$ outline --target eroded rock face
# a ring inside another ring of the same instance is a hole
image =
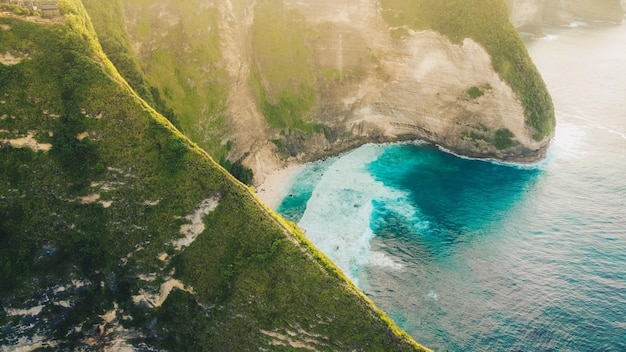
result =
[[[517,96],[493,69],[490,57],[482,47],[471,39],[467,39],[460,45],[453,44],[446,37],[431,31],[409,31],[402,39],[394,39],[389,33],[389,28],[379,15],[375,2],[358,0],[304,2],[288,0],[287,5],[305,14],[310,26],[327,32],[313,46],[317,65],[334,68],[343,73],[343,77],[320,88],[320,98],[315,111],[311,114],[316,122],[330,127],[326,134],[326,141],[294,139],[290,144],[299,144],[298,149],[314,155],[362,141],[389,141],[418,138],[427,140],[464,155],[522,161],[535,160],[542,157],[549,140],[534,141],[532,130],[526,126],[523,108]],[[498,130],[511,130],[516,147],[503,150],[496,148],[491,141]],[[358,77],[350,74],[356,70],[362,73]],[[476,97],[469,93],[472,89],[481,96]]]
[[[514,27],[520,31],[532,33],[538,36],[544,35],[541,29],[543,25],[543,14],[546,7],[545,0],[511,0],[506,2],[508,3],[510,14],[510,20]]]
[[[310,67],[315,76],[316,101],[305,119],[316,126],[314,131],[305,132],[291,128],[271,128],[250,85],[251,78],[256,67],[251,35],[255,17],[256,3],[231,0],[220,0],[205,3],[218,8],[221,58],[220,67],[224,67],[228,77],[228,96],[222,143],[233,142],[229,154],[231,160],[243,159],[243,163],[254,170],[257,182],[261,182],[266,174],[281,166],[287,160],[307,161],[352,148],[364,143],[420,139],[430,141],[462,155],[517,161],[534,161],[543,157],[552,135],[538,141],[533,139],[536,131],[527,126],[523,105],[518,97],[493,69],[490,56],[481,45],[469,38],[457,45],[434,31],[414,31],[404,28],[396,33],[382,17],[379,2],[374,0],[320,0],[316,1],[284,0],[285,9],[303,15],[307,30],[306,46],[311,52]],[[162,8],[155,20],[164,22],[158,30],[172,32],[181,19],[170,20],[171,14]],[[129,28],[135,28],[142,13],[129,11],[127,5],[126,20]],[[141,58],[141,47],[159,45],[154,42],[143,43],[140,38],[133,38],[133,45],[137,55]],[[527,17],[531,17],[534,7],[518,5],[526,8]]]
[[[579,18],[596,21],[619,22],[623,20],[626,7],[626,1],[621,0],[507,0],[507,5],[509,6],[511,22],[518,30],[531,33],[539,36],[543,35],[542,26],[546,24],[568,24]]]

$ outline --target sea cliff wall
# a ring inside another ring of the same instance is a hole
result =
[[[482,46],[471,39],[466,39],[460,44],[455,44],[441,34],[431,31],[408,31],[400,39],[390,36],[388,26],[379,15],[375,7],[338,1],[324,1],[303,5],[295,1],[289,5],[306,14],[311,27],[333,25],[324,38],[313,45],[314,57],[324,58],[320,64],[335,70],[349,72],[359,69],[364,73],[358,77],[339,77],[321,89],[320,99],[312,114],[316,122],[329,126],[330,131],[327,145],[313,145],[309,148],[319,151],[359,139],[384,141],[414,138],[429,140],[461,153],[476,156],[502,158],[540,157],[542,144],[533,140],[531,130],[525,126],[524,111],[519,99],[491,66],[491,59]],[[511,130],[520,143],[514,151],[500,151],[487,141],[477,136],[502,129]],[[473,97],[468,91],[473,87],[482,92]]]
[[[462,155],[516,161],[534,161],[543,157],[552,135],[554,116],[548,93],[516,34],[504,35],[504,41],[522,54],[500,61],[498,71],[493,66],[493,49],[487,50],[485,44],[470,34],[460,40],[422,26],[391,24],[385,13],[392,4],[369,0],[323,0],[312,2],[289,0],[261,0],[254,2],[233,0],[191,1],[182,6],[176,1],[155,1],[121,0],[123,16],[133,54],[152,88],[173,110],[183,132],[216,157],[241,162],[255,171],[256,181],[262,181],[265,175],[289,161],[306,161],[352,148],[364,143],[420,139],[433,142]],[[522,97],[523,90],[513,84],[517,78],[509,73],[531,69],[542,99]],[[499,10],[485,12],[482,23],[493,23],[492,27],[508,26],[506,8],[497,0],[484,5]],[[542,107],[540,115],[531,119],[548,121],[542,129],[530,122],[532,104]],[[417,1],[418,6],[435,6],[426,1]],[[454,14],[459,22],[468,14]],[[455,1],[447,0],[443,6],[453,6]]]

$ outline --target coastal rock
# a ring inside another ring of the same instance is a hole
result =
[[[511,0],[506,2],[508,3],[510,14],[510,20],[514,27],[520,31],[531,33],[537,36],[543,36],[542,25],[543,27],[543,15],[546,7],[545,0]]]
[[[123,1],[125,20],[134,54],[146,73],[149,83],[159,88],[183,123],[181,130],[213,155],[225,152],[218,147],[228,145],[227,159],[240,162],[254,170],[256,182],[261,183],[265,174],[289,162],[303,162],[344,151],[369,142],[388,142],[419,139],[428,141],[465,156],[525,162],[539,160],[544,154],[553,134],[539,133],[528,125],[528,106],[494,68],[491,55],[478,41],[468,38],[453,42],[448,37],[433,30],[414,30],[408,27],[395,27],[386,21],[379,1],[363,0],[323,0],[312,2],[290,0],[241,3],[229,0],[198,2],[198,11],[216,10],[215,22],[209,28],[195,28],[172,1],[140,6],[136,1]],[[260,58],[258,43],[259,32],[298,30],[304,28],[298,43],[276,43],[284,39],[273,36],[265,45],[275,45],[274,50],[297,56],[299,63],[286,58],[283,66],[268,68],[267,62],[276,62],[276,58]],[[170,70],[156,54],[171,51],[173,36],[182,41],[174,59],[190,64],[198,62],[197,74],[186,76],[182,70],[169,80],[153,76],[151,71]],[[192,115],[185,111],[190,105],[211,98],[195,96],[202,93],[201,86],[222,84],[217,90],[228,92],[220,111],[210,112],[209,104],[202,105],[200,114]],[[216,33],[220,55],[218,60],[203,62],[193,41],[197,33]],[[289,123],[270,117],[270,109],[295,108],[280,102],[295,97],[296,107],[308,104],[303,115]],[[276,6],[276,22],[286,20],[285,26],[273,28],[271,21],[262,26],[256,25],[262,6]],[[535,5],[519,5],[531,20],[533,9],[543,0],[535,0]],[[302,98],[301,87],[313,91],[313,99]],[[151,23],[152,33],[143,32],[140,23]],[[167,97],[171,92],[177,93],[177,99]],[[219,80],[209,77],[209,73],[219,76]],[[215,116],[223,116],[218,126]]]
[[[535,160],[543,156],[548,140],[536,141],[532,138],[533,132],[525,123],[524,110],[518,97],[493,69],[490,56],[481,45],[471,39],[466,39],[458,46],[436,31],[408,31],[406,36],[397,40],[389,35],[389,28],[380,15],[375,4],[367,1],[318,1],[312,4],[289,0],[288,6],[304,14],[311,27],[322,33],[313,46],[316,65],[332,68],[344,73],[342,77],[325,86],[319,87],[320,98],[315,109],[311,114],[315,122],[330,127],[326,134],[328,142],[312,141],[299,142],[298,149],[317,156],[328,150],[335,151],[362,141],[380,142],[413,139],[427,140],[464,155],[522,161]],[[487,142],[488,136],[497,130],[510,130],[515,137],[516,147],[502,151]],[[474,88],[480,96],[474,98],[467,92]],[[357,77],[349,75],[356,70],[363,72]],[[298,143],[287,137],[288,144]]]

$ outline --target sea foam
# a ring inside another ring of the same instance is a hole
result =
[[[376,159],[383,152],[384,147],[371,145],[367,145],[343,156],[328,167],[315,188],[307,204],[306,210],[298,225],[305,230],[307,237],[336,263],[353,282],[358,285],[358,276],[364,266],[369,265],[400,269],[401,265],[388,258],[383,252],[371,253],[370,242],[374,236],[371,225],[375,202],[393,200],[407,197],[403,192],[387,187],[368,174],[367,165]]]

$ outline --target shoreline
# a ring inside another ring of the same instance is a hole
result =
[[[276,210],[286,195],[288,191],[289,186],[291,186],[293,179],[297,176],[304,166],[304,164],[296,163],[292,163],[282,168],[278,168],[268,174],[263,181],[255,189],[255,193],[257,197],[273,210]]]
[[[323,152],[310,155],[306,158],[299,160],[292,160],[286,163],[285,166],[276,168],[267,174],[262,182],[257,186],[255,186],[254,191],[257,197],[273,210],[277,210],[277,208],[288,193],[289,188],[292,184],[294,179],[305,166],[306,164],[328,158],[339,157],[366,144],[386,145],[399,144],[430,144],[442,152],[461,158],[480,161],[496,163],[512,167],[527,168],[532,168],[536,167],[546,160],[547,147],[539,158],[533,157],[528,160],[528,158],[522,158],[519,160],[511,160],[507,158],[498,158],[481,155],[471,154],[465,155],[427,140],[408,138],[401,138],[394,141],[378,141],[350,143]]]

